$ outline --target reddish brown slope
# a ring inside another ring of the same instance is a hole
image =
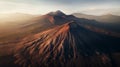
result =
[[[45,67],[81,67],[106,67],[106,66],[110,67],[115,66],[115,63],[113,62],[113,58],[111,58],[111,54],[112,54],[117,51],[118,51],[116,47],[117,45],[117,48],[120,40],[115,38],[112,38],[107,36],[101,35],[97,33],[90,31],[89,30],[82,27],[78,24],[75,22],[70,22],[63,25],[59,26],[58,26],[52,29],[45,31],[30,38],[32,40],[23,44],[25,45],[18,48],[16,46],[17,51],[15,55],[16,59],[17,59],[16,62],[17,63],[24,66],[25,67]],[[114,48],[113,45],[115,43],[118,42],[118,44],[114,45]],[[113,42],[108,42],[108,41],[112,41]],[[24,40],[28,40],[27,38]],[[106,40],[103,40],[104,39]]]

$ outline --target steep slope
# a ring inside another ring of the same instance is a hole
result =
[[[115,60],[112,59],[114,59],[111,55],[114,53],[119,52],[120,43],[120,39],[119,38],[115,38],[110,36],[104,35],[98,34],[100,33],[93,32],[83,27],[77,23],[73,21],[72,21],[65,24],[61,25],[49,30],[43,32],[33,36],[25,38],[20,44],[21,44],[20,46],[16,47],[16,51],[15,55],[16,61],[15,63],[17,63],[23,66],[24,67],[107,67],[118,66],[115,64]],[[22,45],[23,44],[25,45]]]
[[[52,28],[52,27],[66,23],[66,21],[71,20],[73,16],[69,15],[65,15],[64,13],[60,11],[55,11],[57,12],[51,12],[47,14],[38,16],[34,16],[36,17],[30,16],[34,18],[32,18],[24,22],[21,22],[19,21],[17,25],[16,23],[18,22],[13,23],[15,22],[10,22],[12,23],[7,25],[9,26],[7,26],[9,29],[10,30],[6,30],[1,29],[1,27],[0,28],[0,50],[1,48],[0,54],[2,55],[11,54],[10,49],[12,49],[13,51],[14,46],[15,46],[18,44],[15,44],[22,40],[24,37],[33,35],[42,32],[40,31],[44,31],[44,30]],[[15,17],[19,19],[20,20],[25,19],[25,18],[29,18],[29,15],[26,16],[26,14],[21,14],[17,13],[17,14],[11,16],[11,18]],[[7,48],[11,47],[12,45],[13,47],[9,49]],[[4,26],[3,24],[4,29],[7,27],[5,26]],[[15,45],[13,46],[13,43]],[[8,17],[10,18],[9,15]],[[15,19],[10,19],[13,20]],[[10,21],[9,19],[8,21]],[[0,27],[1,26],[2,26],[1,24]],[[4,49],[5,48],[7,49]],[[4,52],[5,51],[7,52]]]

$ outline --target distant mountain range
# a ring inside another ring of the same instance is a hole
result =
[[[120,16],[118,16],[110,14],[102,15],[100,16],[88,15],[80,13],[75,13],[71,14],[79,18],[84,18],[94,20],[101,22],[114,23],[119,23],[120,25]]]

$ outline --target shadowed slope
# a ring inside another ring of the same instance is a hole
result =
[[[113,45],[115,42],[118,42],[118,45],[120,40],[116,38],[114,39],[113,37],[113,39],[108,36],[98,34],[94,32],[90,31],[87,29],[86,29],[75,22],[71,22],[60,26],[58,26],[54,28],[43,32],[39,34],[34,36],[32,41],[29,42],[19,48],[16,47],[17,51],[15,55],[16,59],[17,59],[16,62],[17,63],[25,67],[110,67],[115,66],[115,64],[112,59],[110,55],[113,54],[110,52],[114,52],[118,51],[115,46],[115,48],[114,49]],[[109,40],[116,40],[111,42],[108,43]],[[105,39],[107,40],[103,40],[103,38]],[[112,46],[113,48],[111,51]],[[109,45],[110,47],[107,46]],[[105,42],[106,41],[108,42]],[[116,45],[117,47],[117,44]]]

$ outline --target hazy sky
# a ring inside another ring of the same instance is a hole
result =
[[[107,14],[112,13],[110,14],[120,15],[120,0],[0,0],[0,13],[22,13],[37,14],[44,14],[49,12],[52,11],[60,10],[68,14],[76,12],[90,14],[96,15]]]

